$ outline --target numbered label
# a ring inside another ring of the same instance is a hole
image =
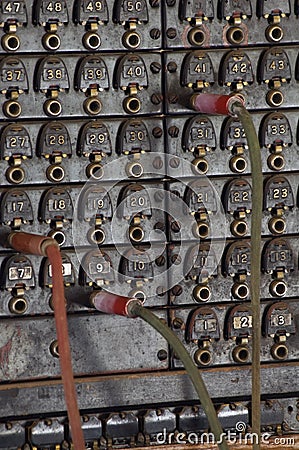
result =
[[[75,88],[84,92],[90,87],[97,88],[97,90],[102,91],[105,89],[109,89],[110,85],[107,67],[103,59],[99,57],[95,56],[87,56],[80,61],[77,71],[77,75],[75,83]]]
[[[194,51],[187,54],[182,64],[181,75],[181,86],[191,87],[196,89],[201,83],[201,87],[210,85],[214,84],[215,80],[215,75],[214,70],[211,59],[208,54],[202,51]]]

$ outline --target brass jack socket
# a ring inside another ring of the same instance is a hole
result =
[[[129,292],[129,297],[133,297],[138,299],[139,300],[143,303],[144,303],[146,299],[146,295],[145,292],[139,289],[137,289]]]
[[[57,34],[53,33],[47,33],[43,36],[42,40],[42,44],[45,49],[49,51],[55,51],[60,48],[61,42],[60,38]]]
[[[245,38],[245,35],[243,29],[239,27],[230,27],[227,32],[227,39],[231,45],[238,45],[244,42]]]
[[[193,227],[193,233],[195,236],[196,237],[203,239],[209,238],[208,237],[210,232],[210,228],[208,223],[204,222],[197,222]]]
[[[58,343],[56,339],[55,341],[53,341],[50,345],[50,351],[53,357],[59,358],[59,352]]]
[[[197,285],[193,290],[193,298],[198,302],[207,302],[211,297],[211,291],[208,285]]]
[[[63,246],[66,240],[65,234],[62,231],[58,230],[53,230],[47,235],[50,237],[54,239],[55,239],[59,246]]]
[[[193,171],[195,174],[202,173],[207,173],[209,166],[207,160],[203,158],[197,158],[192,161],[192,167]]]
[[[87,236],[90,243],[101,244],[105,241],[106,237],[104,230],[103,230],[100,228],[90,229]]]
[[[128,177],[138,178],[143,175],[144,171],[143,165],[138,162],[131,162],[127,164],[126,168],[126,172]]]
[[[129,231],[129,237],[131,241],[136,242],[141,242],[144,238],[144,232],[141,226],[130,226]]]
[[[205,348],[201,348],[196,351],[194,355],[194,359],[195,363],[199,366],[207,366],[211,364],[212,360],[212,356],[211,352],[207,349]]]
[[[92,163],[88,165],[86,169],[86,174],[88,178],[92,178],[96,180],[100,180],[103,176],[104,174],[104,170],[102,165],[98,163]]]
[[[246,170],[247,166],[247,162],[245,158],[242,156],[236,155],[231,158],[229,163],[231,171],[235,172],[236,173],[242,173]]]
[[[45,101],[43,106],[45,114],[49,116],[55,116],[55,117],[60,115],[62,111],[62,107],[61,102],[55,99],[49,99]]]
[[[62,181],[64,179],[65,175],[65,171],[63,167],[59,165],[51,165],[47,168],[46,173],[46,175],[49,181],[56,183],[58,183]]]
[[[101,39],[99,35],[97,33],[93,32],[88,32],[84,34],[82,40],[84,47],[88,50],[97,50],[101,45]]]
[[[282,154],[270,154],[267,160],[268,165],[270,169],[278,171],[283,169],[285,165],[285,160]]]
[[[1,44],[4,50],[9,52],[13,52],[19,49],[20,45],[20,41],[19,37],[15,34],[14,33],[12,34],[5,34],[3,35],[1,40]]]
[[[281,343],[274,343],[271,348],[271,356],[276,360],[285,360],[288,356],[288,348],[285,344]]]
[[[189,43],[193,46],[198,46],[198,47],[203,45],[206,39],[206,34],[204,30],[198,27],[193,27],[195,28],[191,28],[188,34],[188,39]]]
[[[135,31],[128,31],[126,32],[125,32],[122,38],[122,42],[125,48],[126,47],[128,49],[135,49],[139,47],[141,42],[141,39],[139,34]]]
[[[273,42],[280,42],[284,35],[283,29],[280,26],[276,25],[271,25],[267,27],[265,34],[268,41]]]
[[[281,106],[284,100],[284,96],[282,92],[278,90],[270,90],[268,93],[267,91],[266,100],[269,106],[273,107],[277,107]]]
[[[25,313],[27,311],[28,307],[28,303],[26,299],[22,297],[15,297],[10,300],[8,306],[11,313],[14,314],[20,315]]]
[[[245,283],[236,282],[235,284],[234,282],[232,289],[232,293],[233,297],[238,299],[242,300],[246,299],[249,295],[249,288],[247,284]]]
[[[276,234],[281,234],[285,232],[286,228],[286,224],[285,220],[281,217],[275,217],[271,218],[268,224],[269,229],[271,233]]]
[[[139,112],[141,108],[141,102],[137,97],[129,96],[130,97],[126,97],[123,102],[123,107],[126,113],[131,114],[135,114]]]
[[[272,296],[281,297],[282,297],[286,294],[287,290],[287,285],[284,281],[280,280],[275,280],[271,282],[270,287],[270,292]]]
[[[234,220],[231,225],[231,232],[234,236],[239,237],[245,236],[248,231],[248,226],[246,222],[242,220]]]
[[[102,104],[99,98],[97,97],[89,97],[84,101],[83,106],[84,110],[87,114],[92,115],[92,116],[97,115],[101,112],[102,108]]]
[[[244,364],[248,362],[250,356],[248,347],[242,345],[238,345],[240,346],[237,346],[233,349],[232,356],[235,362],[242,364]]]
[[[9,167],[6,172],[6,178],[10,183],[15,184],[19,184],[23,182],[25,178],[25,172],[21,167],[17,166],[18,167]]]
[[[3,103],[3,111],[4,115],[10,118],[15,118],[19,117],[22,111],[22,110],[21,106],[19,102],[14,100],[9,100]]]

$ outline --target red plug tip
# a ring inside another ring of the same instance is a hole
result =
[[[90,297],[90,301],[92,305],[99,311],[104,313],[120,315],[130,317],[136,317],[131,315],[130,310],[130,304],[138,302],[140,303],[138,299],[125,297],[103,291],[99,291],[97,292],[93,292]]]
[[[245,102],[243,97],[238,95],[232,95],[234,96],[226,95],[222,95],[201,93],[192,95],[191,100],[191,105],[193,109],[202,113],[209,114],[234,115],[232,107],[236,102],[240,103],[244,106]]]
[[[8,241],[10,246],[16,250],[23,253],[32,254],[36,255],[47,256],[46,250],[49,245],[54,245],[58,246],[57,242],[51,238],[39,235],[22,232],[12,232],[8,237]]]

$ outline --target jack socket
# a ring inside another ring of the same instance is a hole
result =
[[[3,103],[3,112],[5,115],[6,116],[10,118],[15,118],[19,117],[22,111],[22,109],[20,103],[14,100],[9,100]]]
[[[95,97],[89,97],[84,101],[83,106],[84,110],[87,114],[92,115],[97,115],[101,112],[102,108],[102,104],[99,98]]]
[[[98,49],[101,45],[101,41],[100,36],[96,33],[92,32],[88,32],[84,34],[82,40],[84,46],[87,50],[91,50],[93,51]]]
[[[211,292],[210,288],[206,285],[197,285],[193,290],[193,298],[198,302],[207,302],[211,297]]]
[[[126,113],[131,114],[135,114],[139,112],[141,108],[141,102],[137,97],[133,97],[129,96],[131,97],[126,97],[123,102],[123,107]]]
[[[284,35],[283,29],[280,26],[276,25],[271,25],[267,27],[265,34],[268,41],[273,42],[280,42]]]
[[[63,167],[59,165],[51,165],[47,168],[46,173],[46,175],[49,181],[56,183],[58,183],[62,181],[64,179],[65,175],[65,171]]]
[[[232,356],[234,361],[238,363],[243,364],[247,363],[248,360],[250,355],[249,356],[249,351],[248,347],[240,345],[241,346],[237,346],[233,349]]]
[[[129,237],[131,241],[136,242],[141,242],[144,238],[144,232],[141,226],[130,226],[129,231]]]
[[[278,90],[272,90],[268,92],[267,91],[266,100],[269,106],[273,107],[277,107],[281,106],[284,100],[284,96],[282,92]]]
[[[62,111],[62,107],[61,103],[57,100],[53,99],[49,99],[45,101],[43,106],[45,114],[49,116],[58,116],[60,115]]]
[[[269,289],[272,296],[281,297],[282,297],[286,294],[287,290],[287,284],[283,281],[279,280],[275,280],[271,282]]]
[[[271,356],[276,360],[285,360],[288,356],[288,349],[286,345],[281,343],[275,343],[271,348]]]
[[[1,44],[4,50],[9,52],[13,52],[19,49],[20,45],[20,41],[19,37],[15,34],[5,34],[2,36],[1,43]]]
[[[245,35],[243,29],[239,27],[230,27],[227,32],[227,39],[230,44],[234,45],[238,45],[244,42],[245,39]]]
[[[200,366],[207,366],[211,364],[212,360],[212,356],[210,351],[204,348],[203,349],[199,349],[195,352],[194,356],[194,360],[197,365]]]
[[[92,163],[88,165],[86,169],[86,174],[88,178],[92,178],[96,180],[100,180],[103,176],[104,174],[104,170],[102,165],[97,163]]]
[[[231,228],[230,226],[231,232],[234,236],[239,237],[245,236],[248,231],[248,226],[246,222],[242,220],[234,220],[231,224]]]
[[[43,36],[42,40],[42,44],[45,49],[46,50],[51,51],[55,51],[60,48],[61,42],[60,38],[57,34],[53,33],[47,33]]]
[[[247,284],[246,283],[242,283],[236,282],[235,284],[234,282],[232,289],[232,293],[233,297],[238,299],[242,300],[246,299],[249,295],[249,288]]]
[[[87,236],[90,243],[97,244],[101,244],[105,241],[106,237],[105,233],[102,229],[98,228],[94,229],[90,229]]]
[[[247,166],[247,162],[244,157],[235,155],[231,158],[229,164],[231,171],[235,172],[236,173],[242,173],[246,170]]]
[[[198,47],[203,45],[206,39],[206,33],[201,28],[195,27],[190,30],[188,34],[188,39],[189,43],[193,46],[198,46]]]
[[[279,234],[277,235],[284,233],[286,229],[286,223],[284,219],[280,217],[274,217],[272,218],[271,218],[268,224],[269,229],[271,233],[275,234]]]
[[[28,307],[28,303],[26,299],[22,297],[17,297],[11,299],[8,306],[11,313],[14,314],[20,315],[25,313],[27,311]]]
[[[192,167],[193,171],[195,174],[202,173],[206,174],[209,168],[208,162],[203,158],[197,158],[192,161]]]
[[[125,32],[122,38],[122,40],[123,46],[127,48],[128,49],[135,49],[139,47],[141,42],[141,40],[140,36],[137,32],[133,31],[129,31]]]
[[[24,170],[20,167],[9,167],[6,172],[6,178],[8,181],[9,182],[13,184],[19,184],[23,182],[25,178],[25,174]]]

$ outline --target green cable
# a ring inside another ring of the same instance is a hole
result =
[[[252,206],[251,239],[251,276],[250,285],[251,307],[253,321],[252,352],[252,432],[258,436],[258,442],[253,443],[253,450],[260,450],[260,431],[261,423],[260,400],[261,395],[260,378],[260,355],[261,335],[260,302],[260,282],[261,278],[260,274],[261,266],[261,233],[263,194],[263,185],[261,155],[259,142],[252,119],[245,107],[240,103],[235,103],[232,107],[232,112],[237,115],[242,124],[246,135],[249,151],[251,165],[252,183]]]
[[[139,302],[132,302],[130,305],[130,316],[139,316],[154,328],[164,337],[180,359],[192,381],[194,387],[198,395],[199,399],[208,419],[210,426],[212,432],[220,450],[230,450],[224,436],[223,430],[216,413],[214,406],[198,369],[195,365],[188,352],[182,343],[179,339],[168,326],[164,324],[161,320],[150,311],[142,306]]]

